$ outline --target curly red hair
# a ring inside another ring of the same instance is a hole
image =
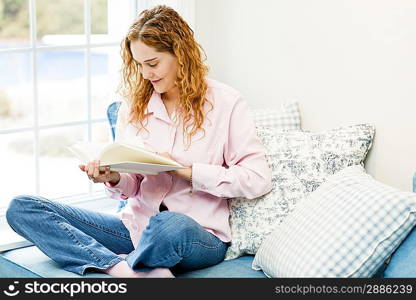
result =
[[[154,89],[150,81],[143,78],[136,62],[133,58],[130,48],[131,42],[138,40],[160,52],[169,52],[177,57],[178,67],[177,78],[175,83],[179,90],[179,115],[184,125],[183,130],[189,143],[194,134],[201,129],[205,118],[204,105],[207,101],[205,97],[208,88],[205,78],[208,72],[208,68],[203,62],[202,56],[204,52],[202,48],[195,40],[193,31],[176,11],[164,5],[160,5],[143,11],[130,27],[126,36],[121,43],[121,53],[123,62],[122,71],[122,81],[120,87],[120,93],[131,103],[130,122],[139,122],[144,129],[144,122],[146,117],[145,112],[149,101]]]

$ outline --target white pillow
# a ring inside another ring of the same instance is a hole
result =
[[[294,212],[287,217],[281,225],[276,227],[272,234],[268,236],[257,252],[252,265],[255,270],[262,269],[265,274],[270,277],[371,277],[383,263],[392,253],[415,225],[416,197],[414,193],[400,191],[377,181],[367,174],[362,166],[351,166],[331,176],[314,192],[306,199],[299,204]]]
[[[232,237],[231,244],[226,253],[226,260],[249,254],[254,255],[265,237],[273,231],[306,195],[313,191],[324,181],[327,176],[331,175],[347,166],[363,163],[368,151],[371,147],[374,133],[373,126],[366,124],[351,126],[347,126],[319,133],[297,131],[285,132],[278,132],[274,129],[263,127],[257,127],[257,133],[266,149],[266,157],[272,172],[272,190],[267,194],[256,199],[234,198],[229,200],[230,214],[230,222]]]

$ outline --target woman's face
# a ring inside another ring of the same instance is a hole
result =
[[[140,73],[141,73],[143,78],[150,81],[157,92],[162,94],[170,91],[176,88],[175,83],[177,75],[177,57],[167,52],[157,52],[154,48],[150,47],[138,40],[131,42],[130,47],[133,58],[138,64]]]

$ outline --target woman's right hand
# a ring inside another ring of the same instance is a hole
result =
[[[112,185],[116,185],[119,182],[120,178],[120,173],[118,172],[112,171],[111,172],[109,167],[105,167],[105,171],[100,171],[99,167],[100,163],[100,161],[99,160],[89,161],[86,165],[79,165],[79,167],[82,171],[86,173],[89,179],[93,181],[95,183],[101,183],[108,182]]]

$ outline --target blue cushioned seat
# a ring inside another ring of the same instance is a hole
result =
[[[31,278],[36,277],[52,278],[63,277],[110,277],[109,275],[98,272],[89,272],[83,276],[70,272],[66,271],[40,251],[35,245],[27,247],[8,251],[0,254],[0,277],[27,277]],[[214,266],[198,270],[188,272],[176,275],[177,277],[188,278],[257,278],[266,277],[263,272],[254,270],[251,267],[254,256],[244,256],[239,258],[222,262]]]

